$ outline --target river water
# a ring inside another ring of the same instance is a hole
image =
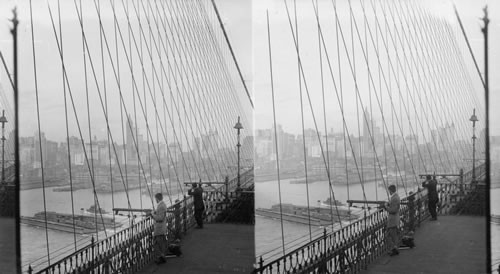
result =
[[[323,227],[311,227],[311,231],[308,225],[299,224],[285,221],[283,223],[283,234],[281,231],[281,223],[279,220],[266,217],[256,216],[256,249],[256,255],[259,260],[261,256],[266,261],[276,257],[283,253],[282,246],[284,236],[286,251],[290,251],[304,243],[312,237],[313,238],[323,232]],[[330,197],[330,190],[328,182],[318,182],[310,184],[307,189],[305,184],[291,184],[289,179],[281,180],[281,192],[279,190],[277,181],[262,182],[255,185],[255,208],[267,208],[279,203],[279,192],[281,196],[282,203],[289,203],[307,206],[309,197],[309,205],[314,206],[318,205],[318,201],[324,201]],[[388,195],[382,182],[371,182],[369,183],[344,185],[333,186],[334,198],[344,203],[349,199],[354,200],[380,200],[387,201]],[[406,189],[402,186],[398,188],[398,192],[401,198],[411,191],[415,191],[417,187],[408,185]],[[364,212],[359,208],[350,208],[355,213],[361,214]],[[331,226],[326,228],[330,230]]]
[[[255,232],[257,258],[262,256],[266,261],[283,253],[282,244],[281,221],[274,219],[256,216]],[[47,263],[47,249],[45,229],[21,224],[21,248],[23,269],[27,269],[29,263],[38,268]],[[330,197],[328,182],[317,182],[309,185],[309,189],[303,184],[290,184],[290,180],[281,180],[281,199],[283,203],[292,203],[298,205],[307,205],[307,191],[309,191],[309,204],[314,207],[319,201],[323,201]],[[352,184],[348,187],[344,185],[334,186],[335,199],[344,202],[348,199],[363,200],[365,195],[367,200],[386,200],[387,196],[384,187],[376,182],[362,184]],[[127,202],[129,200],[133,208],[151,208],[151,199],[144,195],[140,195],[139,190],[132,190],[127,197],[124,192],[112,194],[98,194],[100,207],[111,212],[113,198],[115,207],[128,207]],[[291,250],[323,232],[323,227],[312,227],[309,231],[309,226],[283,221],[283,228],[286,252]],[[75,249],[73,234],[48,230],[49,249],[52,263]],[[267,208],[279,203],[278,181],[255,183],[255,208]],[[21,215],[30,216],[43,210],[43,196],[42,189],[21,190]],[[45,191],[47,210],[65,213],[72,213],[70,192],[55,192],[48,187]],[[76,214],[81,214],[81,208],[88,208],[93,203],[94,197],[90,189],[74,191],[73,202]],[[500,262],[500,224],[494,222],[491,226],[492,236],[491,240],[493,269],[497,269]],[[500,188],[491,189],[491,214],[500,215]],[[76,235],[77,247],[90,243],[91,235]],[[400,196],[405,196],[407,192],[414,191],[416,187],[407,187],[406,191],[401,186],[398,190]],[[116,220],[127,225],[128,217],[118,216]],[[354,213],[362,213],[361,209],[352,208]],[[98,236],[101,240],[105,236],[102,231]],[[180,198],[180,194],[171,198],[175,199]],[[109,236],[113,231],[108,231]]]
[[[24,271],[31,264],[34,269],[38,269],[48,262],[47,249],[47,241],[50,254],[50,261],[53,263],[70,252],[75,250],[75,236],[71,233],[48,230],[48,241],[45,229],[21,224],[21,244],[22,264]],[[52,187],[45,189],[45,203],[47,211],[53,211],[61,213],[72,213],[72,203],[74,206],[75,215],[86,214],[81,209],[88,209],[94,202],[94,196],[92,190],[86,189],[74,191],[73,196],[73,204],[71,201],[71,192],[54,192]],[[113,206],[117,208],[128,208],[128,200],[132,208],[152,208],[152,200],[146,195],[141,195],[139,189],[129,191],[128,198],[124,191],[112,194],[97,194],[100,207],[111,213]],[[44,205],[43,193],[42,189],[32,189],[30,190],[22,190],[20,194],[20,210],[21,216],[32,216],[38,212],[43,211]],[[86,245],[90,243],[92,235],[76,235],[76,246],[78,247]],[[126,227],[129,223],[129,218],[125,216],[116,216],[116,221],[122,223]],[[95,238],[102,239],[107,235],[111,235],[114,231],[111,230],[94,235]],[[178,194],[171,197],[173,200],[182,197]],[[166,196],[164,199],[167,205],[171,202]]]
[[[257,261],[262,257],[267,263],[273,258],[283,255],[282,243],[284,234],[285,252],[289,251],[305,243],[310,239],[310,235],[317,236],[324,231],[322,227],[313,227],[309,231],[309,226],[285,221],[283,223],[283,235],[281,232],[281,222],[276,219],[256,216],[256,251]],[[363,200],[363,192],[368,200],[386,200],[385,188],[374,182],[364,184],[364,192],[361,184],[346,186],[334,186],[335,199],[345,202],[348,199],[359,200]],[[277,181],[271,181],[256,184],[255,204],[256,208],[266,208],[279,203],[278,189],[278,185]],[[299,205],[307,205],[307,191],[304,184],[290,184],[288,180],[281,180],[281,198],[283,203],[291,203]],[[491,236],[492,258],[493,269],[498,269],[500,262],[500,223],[491,223]],[[318,182],[309,185],[309,201],[310,205],[316,205],[318,200],[325,201],[329,196],[329,188],[327,182]],[[500,215],[500,188],[491,189],[491,214]],[[398,191],[401,197],[405,195],[405,190],[399,187]],[[407,187],[407,191],[416,190],[412,187]],[[356,212],[360,213],[362,212],[359,208]]]

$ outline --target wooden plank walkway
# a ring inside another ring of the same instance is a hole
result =
[[[368,270],[361,273],[373,273],[375,274],[384,273],[460,273],[466,274],[473,273],[486,273],[486,217],[462,216],[438,216],[438,221],[426,221],[417,230],[415,234],[415,241],[416,247],[412,249],[401,250],[399,255],[391,257],[387,255],[368,265]]]
[[[166,263],[160,265],[152,264],[139,273],[251,273],[253,269],[253,265],[255,261],[254,226],[252,225],[220,224],[205,224],[203,229],[196,229],[190,230],[181,243],[183,256],[176,258],[167,259]]]
[[[17,273],[16,268],[16,257],[15,253],[16,249],[16,235],[15,218],[0,217],[0,273]]]

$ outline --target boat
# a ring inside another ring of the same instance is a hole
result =
[[[324,201],[320,204],[323,206],[327,206],[329,207],[333,205],[334,206],[345,206],[345,204],[338,200],[334,200],[333,204],[331,201],[331,198],[329,197],[328,196],[327,200]]]
[[[91,205],[90,208],[86,209],[87,212],[92,213],[108,214],[110,212],[108,212],[103,209],[99,207],[99,208],[97,211],[96,208],[97,206],[94,204],[95,205]]]
[[[89,188],[83,185],[76,185],[74,186],[67,186],[57,187],[52,189],[53,192],[62,192],[75,191],[83,189],[85,189]]]
[[[20,223],[25,224],[54,230],[72,233],[83,234],[88,234],[95,233],[96,229],[100,231],[107,229],[113,229],[121,227],[123,225],[115,222],[112,217],[102,215],[98,215],[96,221],[95,215],[74,215],[65,213],[61,213],[49,211],[45,212],[43,211],[35,214],[33,217],[21,216]]]
[[[275,204],[270,209],[262,208],[258,208],[255,213],[256,215],[278,219],[282,219],[286,221],[316,226],[324,226],[332,224],[332,212],[330,207],[319,206],[315,207],[311,207],[288,204]],[[335,223],[343,221],[355,220],[359,218],[358,214],[354,214],[348,209],[342,208],[338,208],[334,213],[339,215],[334,216],[333,221]]]
[[[328,181],[328,178],[323,176],[310,176],[307,178],[307,182],[308,184],[318,182],[324,181]],[[306,179],[304,178],[302,179],[296,179],[290,180],[290,184],[304,184],[306,183]]]

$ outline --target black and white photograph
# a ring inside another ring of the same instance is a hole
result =
[[[500,2],[491,0],[31,0],[0,0],[0,109],[1,139],[0,206],[0,273],[380,273],[500,273],[500,107],[500,16]]]

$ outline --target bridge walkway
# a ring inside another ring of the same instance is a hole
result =
[[[137,273],[251,273],[253,269],[253,264],[255,260],[254,225],[220,223],[209,223],[204,225],[204,229],[191,229],[182,240],[181,247],[183,254],[181,257],[169,258],[166,263],[159,265],[153,263]]]
[[[426,221],[421,224],[421,227],[416,230],[415,237],[415,243],[416,247],[412,249],[400,250],[400,254],[392,257],[385,255],[368,265],[368,269],[362,273],[367,274],[394,273],[486,273],[486,218],[478,216],[438,216],[438,221]]]
[[[16,253],[15,255],[16,247],[16,240],[15,236],[16,232],[15,218],[11,217],[0,217],[0,268],[2,273],[16,273]]]

